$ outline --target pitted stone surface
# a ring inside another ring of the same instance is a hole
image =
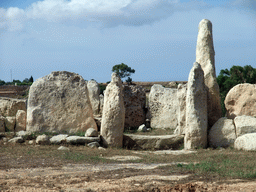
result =
[[[207,128],[208,124],[207,117],[207,93],[204,82],[204,73],[200,65],[196,62],[195,62],[190,72],[187,86],[186,109],[186,130],[185,134],[184,145],[185,149],[193,149],[201,147],[206,147],[207,143]]]
[[[101,134],[103,141],[104,146],[118,147],[122,147],[123,145],[123,135],[125,119],[125,111],[123,95],[123,88],[122,83],[120,78],[116,73],[112,73],[112,76],[111,81],[108,85],[105,91],[104,98],[104,105],[102,117],[101,130]]]
[[[196,62],[200,64],[204,72],[204,81],[207,88],[207,100],[208,120],[209,128],[213,126],[214,124],[222,115],[220,99],[219,87],[217,82],[215,68],[215,54],[213,42],[212,29],[212,24],[209,20],[205,19],[203,19],[199,24],[199,28],[197,41],[196,52]]]
[[[93,118],[93,113],[88,94],[86,83],[83,78],[79,75],[74,73],[63,71],[57,71],[35,81],[30,88],[28,101],[27,118],[27,131],[52,132],[54,131],[59,132],[65,132],[69,133],[86,131],[90,127],[97,129],[96,123]]]
[[[174,130],[177,128],[177,123],[178,125],[177,118],[177,112],[178,104],[177,93],[177,89],[175,88],[165,88],[161,85],[157,84],[154,84],[151,88],[151,90],[149,96],[149,102],[148,113],[147,115],[150,119],[150,124],[151,128],[168,128]]]
[[[227,117],[230,118],[234,119],[236,116],[240,116],[244,115],[248,116],[252,116],[256,117],[256,85],[254,84],[245,83],[243,84],[239,84],[233,87],[228,93],[225,99],[224,103],[227,110]]]

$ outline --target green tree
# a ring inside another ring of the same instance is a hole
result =
[[[221,103],[222,107],[222,111],[223,115],[225,115],[226,111],[224,103],[225,98],[227,94],[231,88],[238,84],[244,83],[248,83],[255,84],[256,82],[256,69],[249,65],[247,65],[243,67],[239,66],[233,66],[229,69],[231,70],[225,69],[220,71],[220,73],[217,78],[217,81],[219,85],[220,91]]]
[[[33,83],[33,80],[34,82],[32,75],[29,79],[29,82]]]
[[[135,71],[133,68],[132,70],[130,66],[129,68],[126,64],[122,63],[114,66],[113,65],[112,72],[113,72],[117,73],[121,79],[126,78],[124,77],[128,77],[127,81],[130,82],[133,80],[129,77],[131,74],[131,73],[135,73]]]

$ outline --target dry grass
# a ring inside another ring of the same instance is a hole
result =
[[[178,155],[171,155],[167,154],[161,155],[157,155],[152,153],[138,154],[134,154],[131,150],[121,149],[108,149],[104,150],[94,149],[84,146],[68,146],[71,151],[60,151],[56,149],[60,146],[54,145],[46,146],[28,145],[27,143],[21,144],[11,144],[3,145],[2,141],[0,144],[0,169],[20,168],[43,167],[59,167],[68,163],[76,163],[105,164],[117,162],[118,161],[105,159],[104,157],[111,157],[116,155],[123,156],[132,156],[136,155],[142,158],[138,160],[131,160],[126,162],[145,163],[149,164],[154,163],[170,163],[175,162],[178,164],[164,168],[171,171],[177,171],[184,173],[192,173],[198,176],[229,178],[249,178],[256,179],[256,152],[237,151],[231,148],[223,150],[201,149],[197,150],[197,153]]]

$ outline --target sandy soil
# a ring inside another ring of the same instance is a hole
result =
[[[251,191],[256,191],[256,181],[244,181],[240,180],[199,182],[200,178],[196,178],[195,176],[188,174],[171,173],[166,169],[160,167],[173,164],[154,164],[132,163],[124,163],[102,164],[98,165],[86,164],[69,164],[56,167],[46,167],[24,168],[0,170],[0,191],[39,191],[64,191],[76,192],[81,191],[120,191],[124,192],[129,191],[150,191],[154,192],[171,191]],[[118,156],[121,161],[125,161],[126,158]],[[129,157],[126,159],[135,158],[133,157]]]

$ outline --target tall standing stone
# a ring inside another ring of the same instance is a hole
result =
[[[216,77],[215,66],[215,53],[213,43],[212,28],[212,24],[209,20],[205,19],[203,19],[199,24],[199,29],[197,41],[196,54],[196,62],[200,64],[204,72],[204,78],[205,84],[208,90],[207,97],[208,122],[209,128],[213,126],[214,124],[222,115],[220,99],[219,87],[217,83]]]
[[[113,72],[112,76],[111,81],[108,85],[104,94],[104,104],[102,117],[101,130],[101,135],[103,140],[103,144],[106,146],[117,147],[122,147],[123,145],[123,136],[125,117],[125,111],[123,93],[123,89],[121,80],[117,74]]]
[[[90,80],[89,82],[88,80],[87,86],[90,100],[93,111],[94,116],[95,115],[98,115],[100,110],[100,99],[99,94],[100,96],[100,90],[98,84],[95,80]]]
[[[206,147],[207,143],[207,123],[208,125],[207,116],[207,93],[204,82],[204,73],[200,65],[196,62],[195,62],[190,72],[187,87],[186,110],[186,129],[184,141],[184,145],[185,149],[193,149],[201,147]]]
[[[27,131],[50,132],[67,132],[69,133],[86,131],[88,128],[92,128],[97,129],[96,123],[93,118],[93,113],[88,94],[87,86],[85,80],[79,75],[74,73],[63,71],[57,71],[50,74],[35,81],[30,88],[28,101],[27,118]]]

